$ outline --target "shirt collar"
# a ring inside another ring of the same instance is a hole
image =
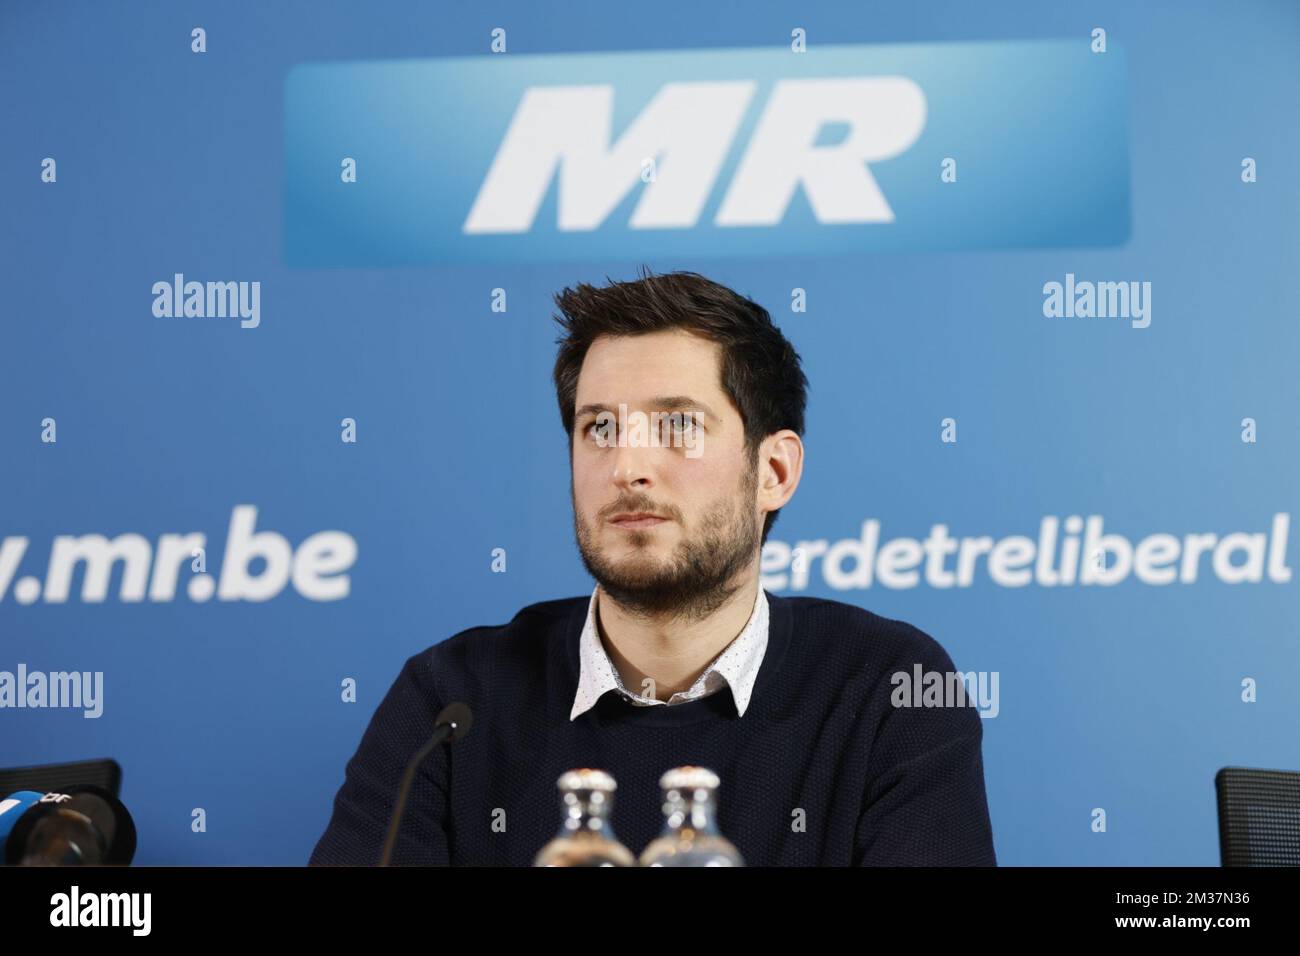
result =
[[[724,684],[730,688],[739,715],[744,716],[769,640],[769,608],[764,589],[758,588],[754,608],[744,629],[705,670],[687,691],[677,693],[667,702],[648,698],[625,687],[600,638],[596,622],[598,587],[593,589],[584,626],[579,639],[580,677],[570,717],[571,721],[592,708],[603,694],[614,689],[634,704],[641,706],[668,705],[698,699],[720,690]]]

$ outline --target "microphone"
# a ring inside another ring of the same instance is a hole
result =
[[[3,860],[3,848],[17,820],[32,806],[39,802],[45,794],[37,791],[25,790],[12,793],[6,798],[0,802],[0,860]]]
[[[434,732],[429,741],[409,761],[400,787],[380,860],[379,866],[386,867],[390,864],[407,798],[418,768],[437,746],[444,741],[448,743],[461,739],[469,733],[473,722],[471,710],[465,703],[453,702],[443,709],[436,720]]]
[[[10,796],[0,806],[9,805],[7,810],[0,809],[0,839],[7,832],[4,848],[4,862],[8,865],[36,866],[97,865],[124,865],[130,863],[136,848],[136,830],[133,820],[123,804],[109,790],[93,785],[75,785],[58,792],[36,794],[32,791],[20,791]],[[8,826],[4,820],[16,811],[20,814]]]

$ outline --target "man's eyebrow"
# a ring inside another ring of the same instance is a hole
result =
[[[672,411],[689,410],[701,410],[710,418],[715,421],[720,421],[719,416],[706,404],[688,396],[678,395],[676,396],[657,396],[649,400],[647,404],[651,406],[653,410]],[[575,418],[581,417],[587,414],[605,412],[617,413],[617,409],[602,403],[590,403],[577,408],[575,412]]]

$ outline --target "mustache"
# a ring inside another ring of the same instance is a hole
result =
[[[680,519],[676,509],[666,506],[658,506],[647,499],[639,498],[632,499],[620,499],[610,506],[600,511],[598,517],[602,519],[621,513],[637,513],[642,512],[666,516],[673,519]]]

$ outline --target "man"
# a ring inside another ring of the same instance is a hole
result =
[[[616,836],[637,855],[663,828],[658,778],[671,767],[700,764],[720,775],[717,824],[750,865],[995,865],[983,779],[981,719],[972,707],[894,707],[895,674],[956,671],[942,647],[918,629],[847,604],[811,597],[778,597],[759,588],[760,546],[801,480],[806,382],[798,355],[761,306],[695,273],[651,274],[600,289],[584,284],[556,295],[562,331],[554,374],[560,413],[570,446],[572,499],[578,550],[596,585],[590,597],[543,602],[522,609],[508,625],[467,630],[410,658],[365,731],[311,863],[373,864],[378,860],[405,765],[429,738],[440,709],[463,700],[474,713],[474,733],[426,758],[414,782],[392,859],[394,863],[527,865],[560,827],[557,778],[569,768],[600,767],[618,782],[611,821]]]

